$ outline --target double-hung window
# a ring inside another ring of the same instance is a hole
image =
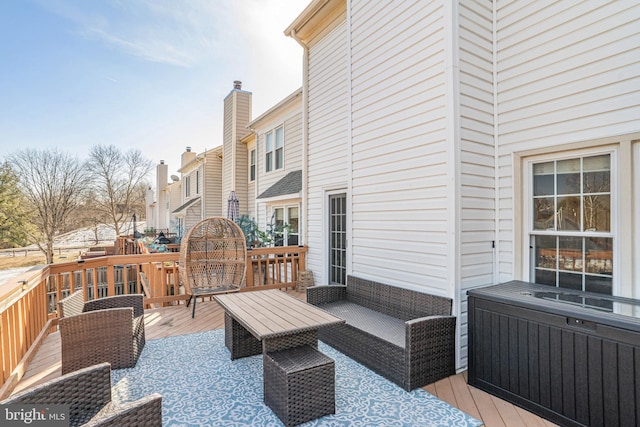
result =
[[[251,182],[256,180],[256,151],[257,150],[253,149],[250,152],[250,159],[249,174],[249,178]]]
[[[286,206],[273,208],[273,228],[277,236],[274,243],[275,246],[284,246],[285,244],[289,246],[297,246],[299,243],[299,207],[296,205]]]
[[[612,163],[613,153],[600,153],[559,159],[547,159],[532,161],[529,168],[530,178],[530,200],[529,241],[531,249],[531,280],[540,284],[612,295],[614,257],[614,234],[612,224]]]
[[[185,197],[190,197],[191,192],[190,189],[191,182],[190,178],[192,178],[188,175],[184,177]]]
[[[284,134],[283,127],[281,126],[265,134],[265,171],[269,172],[273,170],[282,169],[284,162]]]

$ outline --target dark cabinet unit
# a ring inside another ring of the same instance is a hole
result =
[[[640,300],[599,295],[516,281],[468,291],[469,339],[469,360],[468,383],[561,425],[574,426],[640,426]]]

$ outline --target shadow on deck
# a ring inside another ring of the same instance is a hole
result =
[[[556,425],[496,397],[468,385],[466,379],[466,371],[423,387],[425,390],[474,417],[483,421],[487,427],[506,427],[510,426],[535,427],[548,427]],[[191,319],[191,310],[183,305],[145,310],[145,328],[146,340],[150,340],[223,328],[224,324],[224,310],[214,301],[206,301],[198,304],[195,318]],[[60,340],[58,331],[48,335],[28,367],[24,376],[15,388],[14,393],[61,375],[60,348]],[[305,300],[305,292],[287,291],[293,296]]]

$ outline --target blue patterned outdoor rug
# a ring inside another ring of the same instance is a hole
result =
[[[224,342],[224,330],[211,331],[148,341],[135,368],[112,371],[113,399],[118,402],[131,401],[156,391],[162,395],[163,426],[282,426],[281,422],[263,402],[262,356],[248,357],[232,361]],[[409,393],[320,341],[318,349],[335,360],[336,378],[336,413],[304,424],[306,426],[478,426],[482,423],[419,388]]]

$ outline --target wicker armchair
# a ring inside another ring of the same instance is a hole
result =
[[[59,325],[62,351],[62,374],[103,362],[109,362],[113,369],[134,367],[145,344],[144,312],[143,307],[143,295],[122,295],[98,299],[84,302],[82,291],[78,291],[58,302]]]
[[[197,298],[222,293],[234,292],[245,286],[246,262],[246,240],[241,228],[231,220],[221,217],[212,217],[201,221],[191,228],[183,238],[181,242],[179,266],[180,275],[185,288],[185,293],[190,296],[187,308],[193,299],[192,318],[194,317]]]
[[[2,405],[8,404],[69,405],[69,426],[118,426],[122,427],[155,426],[162,426],[162,415],[161,396],[156,393],[144,397],[136,401],[119,405],[111,401],[111,372],[109,363],[102,363],[70,373],[16,394],[1,402]]]

